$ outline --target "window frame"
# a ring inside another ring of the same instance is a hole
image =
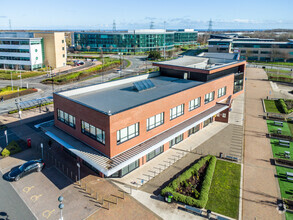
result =
[[[139,136],[139,122],[135,123],[119,130],[117,130],[116,135],[116,141],[117,145],[121,144],[125,142],[138,136]],[[132,129],[132,125],[134,129],[133,132],[130,133],[130,129]],[[121,134],[122,132],[126,134],[125,135],[124,134],[122,138],[121,136],[122,136]]]
[[[199,97],[195,99],[189,101],[189,111],[191,111],[195,109],[200,107],[201,105],[201,97]],[[198,105],[194,105],[196,100],[198,100]],[[193,102],[193,104],[191,107],[191,103]]]
[[[225,86],[219,89],[218,90],[218,98],[222,97],[226,95],[227,86]]]
[[[207,104],[215,100],[215,91],[212,91],[212,92],[205,94],[204,100],[204,104]],[[208,94],[208,99],[207,97]]]
[[[164,124],[164,112],[162,112],[147,119],[147,131],[149,131],[155,128],[160,126],[160,125]],[[153,124],[150,124],[150,123],[153,118]],[[157,116],[159,116],[160,117],[158,121]]]
[[[75,129],[76,127],[76,121],[75,116],[72,115],[67,113],[60,109],[57,109],[57,119],[63,123]],[[70,118],[72,118],[72,122],[74,123],[71,123]]]
[[[170,109],[170,120],[176,119],[177,118],[183,115],[184,115],[184,104],[180,104],[182,105],[179,105]],[[181,108],[181,112],[179,111],[179,107]],[[174,113],[175,111],[175,115]]]
[[[105,131],[85,121],[81,120],[81,133],[82,133],[91,138],[104,145],[105,145]],[[100,132],[101,136],[101,138],[99,138],[98,134],[98,130]]]

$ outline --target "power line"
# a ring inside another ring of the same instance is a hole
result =
[[[154,22],[152,20],[150,24],[150,29],[154,29]]]
[[[117,31],[116,30],[116,23],[114,19],[113,21],[113,32]]]
[[[208,28],[208,32],[212,32],[212,28],[213,24],[212,19],[210,19]]]

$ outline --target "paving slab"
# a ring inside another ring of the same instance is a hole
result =
[[[245,136],[244,161],[244,170],[243,195],[242,199],[243,203],[243,219],[270,219],[275,220],[284,218],[284,216],[280,215],[277,209],[277,199],[280,197],[277,180],[274,176],[275,174],[275,168],[271,165],[270,160],[272,157],[272,153],[269,139],[265,135],[267,131],[266,121],[262,119],[263,109],[261,99],[269,95],[269,91],[272,89],[265,73],[262,69],[248,68],[246,74],[245,105]]]

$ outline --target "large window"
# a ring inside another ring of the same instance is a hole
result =
[[[204,103],[206,104],[214,100],[214,98],[215,92],[213,92],[215,91],[211,92],[205,95],[205,98]]]
[[[117,132],[117,144],[119,144],[126,141],[139,135],[139,123],[137,123],[132,125],[131,125],[118,131]]]
[[[129,173],[135,169],[139,166],[139,160],[137,160],[127,166],[121,169],[121,177]]]
[[[199,131],[199,123],[198,125],[190,129],[189,128],[188,135],[189,136]]]
[[[150,130],[163,124],[164,122],[164,113],[159,113],[161,114],[158,114],[147,119],[147,130]]]
[[[226,85],[225,87],[218,89],[218,98],[222,97],[222,96],[226,95]]]
[[[160,154],[164,151],[164,146],[163,145],[153,151],[147,154],[146,157],[146,161],[148,161],[154,158]]]
[[[177,144],[183,140],[183,134],[180,135],[173,139],[169,142],[170,146],[170,148],[176,144]]]
[[[82,127],[81,131],[86,135],[94,139],[103,144],[105,144],[105,131],[102,130],[84,121],[81,122]]]
[[[174,119],[184,114],[184,104],[182,104],[180,105],[175,107],[171,109],[170,110],[170,120]]]
[[[75,117],[59,109],[58,108],[57,115],[58,120],[74,128],[75,128]]]
[[[198,98],[194,99],[189,102],[189,111],[191,111],[199,107],[200,107],[201,98],[199,96]]]

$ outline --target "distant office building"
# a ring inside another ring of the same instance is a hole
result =
[[[173,49],[175,45],[189,45],[196,44],[197,38],[198,33],[192,29],[181,29],[177,31],[168,31],[161,29],[148,29],[144,30],[137,30],[125,32],[76,32],[72,34],[72,38],[75,48],[80,45],[82,51],[100,51],[101,49],[106,52],[142,52],[154,50],[162,50],[165,48],[167,50]]]
[[[293,40],[289,40],[288,42],[277,42],[272,39],[267,39],[251,38],[235,36],[211,35],[211,37],[208,41],[208,52],[216,52],[229,53],[236,52],[240,54],[242,59],[252,60],[259,61],[280,61],[293,62]]]
[[[39,33],[35,33],[35,37],[39,37],[43,39],[44,51],[45,56],[44,63],[45,66],[50,66],[54,68],[58,68],[61,67],[66,66],[67,55],[66,50],[66,45],[65,36],[64,32],[54,32],[50,33],[46,32],[43,32]]]
[[[80,88],[54,93],[54,121],[37,125],[48,136],[60,144],[60,148],[71,155],[73,159],[79,161],[82,166],[88,166],[102,176],[111,177],[121,177],[150,161],[155,157],[173,147],[177,144],[215,121],[228,122],[232,100],[244,91],[245,66],[247,62],[237,60],[238,54],[203,53],[198,56],[186,56],[173,60],[155,63],[153,65],[161,68],[159,72],[152,73]]]
[[[0,69],[5,69],[33,70],[41,68],[48,65],[54,68],[62,67],[66,65],[66,46],[64,33],[46,33],[14,32],[0,32]]]

